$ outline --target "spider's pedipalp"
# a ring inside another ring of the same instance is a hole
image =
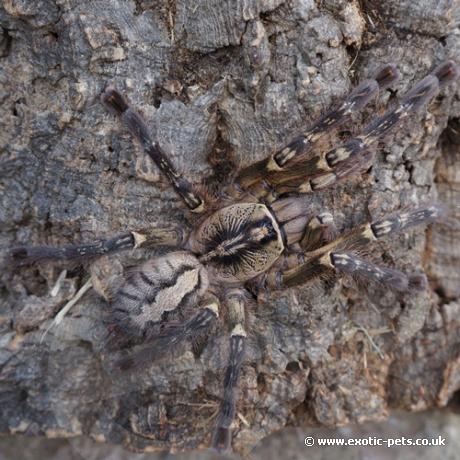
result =
[[[205,210],[205,205],[203,197],[196,191],[192,185],[183,175],[178,173],[173,165],[161,148],[158,143],[152,140],[147,126],[141,115],[130,106],[120,92],[110,85],[101,96],[101,100],[105,107],[112,113],[116,114],[131,133],[138,141],[144,150],[152,159],[156,165],[165,176],[178,194],[192,212],[201,213]]]

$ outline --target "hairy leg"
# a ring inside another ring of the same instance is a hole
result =
[[[353,253],[340,251],[334,251],[329,254],[330,260],[330,266],[337,271],[360,279],[373,281],[380,284],[388,286],[388,288],[399,291],[416,290],[423,290],[426,286],[426,278],[422,275],[407,275],[401,271],[376,265],[371,262],[362,259]]]
[[[306,154],[315,142],[327,133],[341,125],[348,119],[350,114],[359,110],[365,106],[372,98],[376,96],[379,90],[385,88],[398,79],[398,71],[394,65],[387,65],[378,70],[374,78],[363,82],[353,90],[337,109],[328,113],[304,132],[295,138],[287,145],[269,157],[253,164],[240,171],[235,180],[236,184],[245,189],[252,187],[272,173],[280,173],[293,163],[296,159]]]
[[[378,270],[387,270],[366,262],[367,266],[357,264],[353,264],[353,260],[346,266],[340,263],[341,254],[347,254],[363,246],[386,236],[409,228],[436,220],[441,215],[441,210],[437,205],[402,213],[371,223],[365,224],[349,232],[327,244],[317,249],[302,254],[303,263],[299,263],[299,255],[295,255],[289,262],[289,267],[284,270],[273,270],[268,273],[266,280],[266,287],[273,289],[282,289],[306,283],[327,273],[332,269],[354,271],[356,275],[371,277],[379,282],[391,279],[391,273],[382,275],[381,280],[377,274]],[[417,279],[408,278],[408,287],[417,287]],[[403,280],[399,286],[403,286]],[[365,263],[359,259],[360,263]],[[357,261],[357,257],[353,255]]]
[[[336,234],[336,230],[334,224],[332,215],[328,212],[322,212],[311,219],[306,227],[304,235],[300,242],[301,248],[305,251],[312,251],[332,241]]]
[[[133,249],[160,245],[180,247],[183,242],[184,236],[180,228],[168,228],[164,229],[152,229],[127,232],[108,239],[99,239],[93,242],[79,245],[69,245],[61,247],[43,246],[20,246],[11,249],[8,256],[13,266],[19,267],[41,262],[46,261],[84,261],[96,257],[127,249]]]
[[[234,420],[236,412],[236,393],[238,381],[245,350],[247,334],[245,328],[245,299],[243,291],[234,289],[228,293],[226,300],[229,311],[229,318],[233,328],[232,329],[230,339],[230,355],[225,373],[223,385],[224,387],[222,400],[220,405],[215,429],[212,442],[212,446],[219,451],[224,451],[229,449],[231,445],[232,435],[231,426]]]
[[[122,370],[126,370],[134,368],[139,368],[147,363],[151,363],[168,355],[168,351],[189,340],[191,340],[202,332],[218,319],[220,303],[216,296],[209,294],[200,302],[198,311],[183,323],[172,325],[166,328],[165,332],[161,335],[152,339],[146,344],[139,347],[135,350],[128,353],[116,362],[116,366]],[[108,348],[111,348],[110,335],[108,341]]]
[[[282,175],[273,178],[272,183],[277,193],[281,194],[293,192],[298,193],[307,193],[323,189],[366,169],[372,161],[372,156],[369,152],[368,148],[397,126],[404,120],[424,107],[439,91],[442,87],[450,83],[458,76],[459,70],[457,65],[451,61],[447,61],[439,66],[429,75],[420,81],[409,91],[403,97],[398,105],[370,123],[363,130],[361,134],[334,149],[319,154],[303,163],[296,164],[295,168]]]
[[[167,178],[175,190],[192,212],[200,213],[205,210],[205,203],[203,197],[197,192],[189,181],[181,174],[177,172],[172,164],[157,142],[152,139],[145,122],[137,111],[134,110],[118,90],[113,87],[108,86],[101,97],[101,101],[108,110],[118,116],[131,133],[138,141],[144,150],[152,159],[160,170]]]

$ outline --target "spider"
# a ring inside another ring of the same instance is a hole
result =
[[[47,261],[82,261],[123,250],[160,246],[176,247],[174,251],[148,259],[126,278],[112,301],[107,348],[119,334],[137,338],[145,345],[120,360],[118,364],[123,368],[140,365],[197,336],[224,317],[229,329],[229,354],[223,384],[223,391],[211,444],[218,451],[230,449],[232,441],[232,425],[235,419],[238,382],[248,337],[247,312],[249,294],[295,287],[331,273],[344,274],[379,283],[397,291],[420,290],[426,287],[425,275],[405,274],[397,270],[377,265],[360,257],[359,248],[397,232],[437,219],[442,211],[439,205],[431,205],[363,224],[337,236],[331,214],[325,211],[313,216],[309,206],[308,195],[332,186],[369,168],[373,159],[372,146],[404,120],[424,107],[442,88],[458,76],[458,67],[453,61],[445,61],[404,95],[397,105],[365,126],[362,133],[331,149],[320,148],[320,139],[343,123],[399,78],[397,68],[390,63],[379,69],[373,78],[360,83],[335,110],[329,112],[286,145],[267,158],[236,171],[229,182],[216,194],[192,184],[176,170],[160,146],[151,136],[145,121],[114,86],[107,86],[100,100],[109,111],[117,116],[164,175],[185,204],[190,228],[132,229],[123,234],[89,243],[60,247],[38,246],[34,247],[22,246],[11,250],[12,261],[18,266]],[[172,324],[158,332],[157,325],[168,321],[169,315],[182,310],[192,311],[184,321]]]

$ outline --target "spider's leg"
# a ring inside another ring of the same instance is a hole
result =
[[[101,97],[101,101],[108,110],[118,116],[131,133],[139,142],[144,150],[152,159],[160,170],[166,177],[179,195],[192,212],[200,213],[204,211],[205,205],[203,197],[197,192],[189,181],[184,178],[183,174],[178,173],[171,162],[158,144],[151,137],[145,122],[140,114],[131,107],[119,91],[113,87],[108,86]]]
[[[167,228],[165,229],[155,229],[141,230],[129,232],[107,239],[99,239],[93,242],[79,245],[69,245],[61,247],[43,246],[21,246],[10,249],[7,257],[13,266],[20,267],[43,261],[81,261],[127,249],[132,249],[159,245],[170,246],[180,246],[184,238],[183,231],[179,228]]]
[[[398,79],[399,75],[395,65],[386,65],[379,69],[374,78],[363,82],[353,90],[337,109],[328,113],[304,132],[295,138],[283,148],[276,152],[272,155],[241,170],[235,180],[236,185],[244,189],[247,189],[255,185],[273,173],[281,172],[291,165],[295,159],[304,155],[308,152],[316,141],[330,131],[344,123],[349,117],[349,115],[363,108],[378,93],[379,89],[384,89]]]
[[[332,241],[336,234],[336,229],[334,224],[332,215],[328,212],[322,212],[311,219],[306,227],[304,235],[299,244],[304,251],[312,251]]]
[[[220,302],[214,295],[208,294],[207,297],[200,302],[199,309],[195,314],[181,324],[169,325],[163,334],[150,340],[147,344],[139,347],[134,351],[130,352],[125,356],[116,361],[116,367],[125,370],[133,368],[139,368],[147,363],[156,361],[167,356],[169,351],[188,340],[192,339],[201,333],[219,318],[219,312]],[[111,348],[110,338],[108,336],[107,348]]]
[[[292,192],[308,193],[326,188],[350,176],[363,171],[373,160],[367,149],[405,119],[422,108],[439,92],[440,88],[451,82],[458,74],[458,67],[453,61],[447,61],[439,66],[430,74],[419,82],[405,94],[398,105],[367,125],[361,134],[338,147],[330,150],[316,159],[313,165],[309,159],[308,164],[297,165],[296,170],[278,179],[277,193],[281,194]],[[302,171],[306,179],[299,184],[296,180],[300,178]]]
[[[329,254],[331,267],[340,272],[359,278],[376,282],[398,291],[417,290],[423,290],[426,286],[426,278],[422,275],[407,275],[401,271],[375,265],[371,262],[364,260],[352,253],[340,251],[334,251]]]
[[[323,212],[310,219],[311,220],[305,226],[306,218],[298,217],[286,222],[282,226],[289,248],[289,252],[279,259],[280,263],[275,264],[271,271],[279,274],[283,270],[295,267],[305,262],[305,254],[321,247],[329,243],[334,240],[337,234],[332,215],[328,212]],[[259,293],[264,286],[266,275],[263,275],[248,283],[250,291]]]
[[[234,420],[236,412],[236,391],[240,372],[245,350],[247,335],[245,329],[245,301],[244,294],[239,290],[234,290],[229,293],[226,300],[229,310],[230,320],[233,326],[230,338],[230,354],[224,378],[224,388],[222,400],[220,405],[215,429],[212,442],[212,447],[219,451],[224,451],[230,449],[232,438],[231,426]]]
[[[268,273],[266,280],[266,287],[273,289],[282,289],[305,283],[322,276],[332,269],[343,270],[354,270],[355,274],[363,276],[366,269],[370,270],[370,277],[377,270],[390,270],[374,266],[355,257],[360,262],[368,267],[362,266],[363,271],[359,270],[359,264],[350,263],[347,267],[339,262],[340,256],[388,235],[405,230],[411,227],[436,220],[441,214],[440,208],[436,206],[431,207],[419,209],[399,214],[371,223],[365,224],[351,231],[320,248],[303,254],[304,262],[299,264],[298,254],[295,259],[290,260],[290,266],[284,270],[274,270]],[[408,279],[410,287],[414,287],[418,284],[423,284],[423,280],[419,281],[414,277]],[[388,273],[388,280],[390,276],[392,273]],[[334,254],[339,254],[335,259]],[[401,281],[400,286],[405,282]]]

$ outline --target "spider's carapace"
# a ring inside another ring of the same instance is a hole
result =
[[[204,220],[192,234],[190,240],[190,249],[195,253],[200,254],[200,260],[208,266],[208,270],[212,271],[214,281],[232,284],[245,282],[266,271],[272,266],[283,252],[285,247],[281,228],[272,212],[262,203],[239,203],[227,206],[217,211]]]

